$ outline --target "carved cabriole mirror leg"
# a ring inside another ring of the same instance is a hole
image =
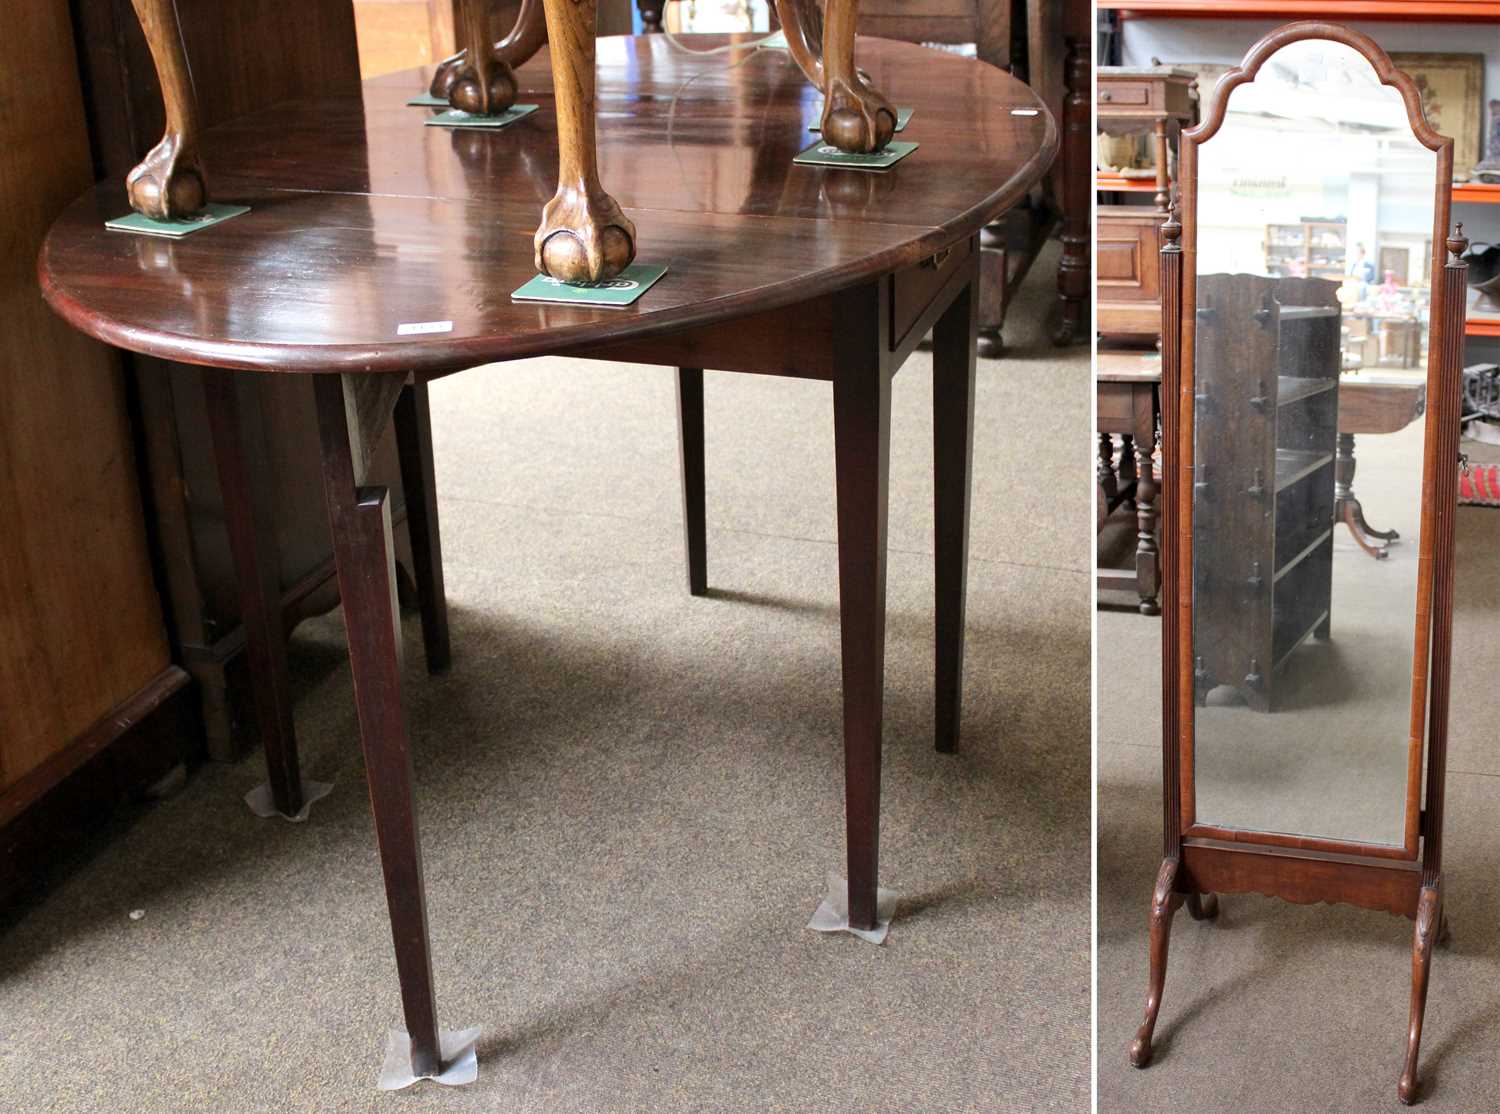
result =
[[[1453,557],[1460,407],[1456,388],[1441,395],[1439,411],[1439,438],[1434,451],[1440,464],[1436,474],[1436,511],[1433,599],[1432,680],[1429,733],[1431,741],[1423,822],[1423,884],[1416,913],[1411,961],[1411,987],[1407,1052],[1398,1084],[1398,1099],[1409,1106],[1417,1101],[1419,1086],[1417,1070],[1433,947],[1447,939],[1447,924],[1442,909],[1442,850],[1451,654],[1451,619],[1454,589]],[[1459,224],[1446,242],[1447,260],[1442,272],[1441,331],[1437,339],[1440,380],[1456,386],[1463,362],[1464,331],[1467,303],[1467,265],[1462,258],[1469,245]]]
[[[1178,572],[1175,544],[1163,546],[1161,574],[1162,658],[1163,858],[1152,900],[1150,919],[1148,994],[1144,1018],[1130,1049],[1130,1063],[1141,1069],[1152,1061],[1152,1040],[1163,994],[1172,920],[1177,907],[1187,900],[1194,919],[1204,919],[1217,914],[1217,904],[1212,894],[1204,901],[1186,893],[1180,869],[1181,839],[1178,714],[1179,700],[1176,654]],[[1177,201],[1173,199],[1161,230],[1160,283],[1162,302],[1162,361],[1161,414],[1163,433],[1163,484],[1159,498],[1163,538],[1170,540],[1176,537],[1178,515],[1177,430],[1181,340],[1181,293],[1182,273],[1181,226],[1177,218]]]
[[[514,26],[506,36],[493,44],[493,58],[496,63],[512,71],[526,62],[546,43],[546,26],[542,0],[522,0]],[[429,87],[432,96],[451,101],[452,91],[461,74],[466,71],[469,52],[467,45],[467,33],[462,28],[468,24],[467,10],[458,33],[463,38],[458,51],[441,62],[437,67]],[[516,94],[512,93],[507,106],[514,103]]]
[[[814,52],[803,21],[803,5],[809,0],[776,0],[791,55],[811,82],[822,90],[825,98],[820,130],[825,141],[847,152],[871,153],[883,149],[894,135],[896,118],[894,110],[881,94],[870,87],[853,63],[859,0],[828,0],[824,13],[820,59]]]
[[[604,190],[598,177],[595,132],[595,32],[597,0],[544,0],[557,108],[559,151],[559,183],[555,196],[546,205],[534,241],[536,269],[541,273],[564,281],[600,281],[617,275],[635,258],[635,229],[613,197]]]
[[[174,0],[131,0],[146,37],[163,95],[166,123],[164,137],[127,176],[127,194],[131,207],[138,213],[157,220],[181,219],[200,211],[208,202],[206,181],[198,152],[199,121],[194,89]]]

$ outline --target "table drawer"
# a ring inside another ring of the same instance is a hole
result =
[[[890,346],[893,350],[901,345],[933,300],[953,275],[967,264],[973,248],[973,239],[963,239],[936,253],[916,266],[896,273],[892,277],[890,308],[891,319]]]
[[[1109,82],[1100,84],[1098,90],[1098,100],[1101,105],[1124,106],[1137,107],[1152,104],[1151,86],[1143,82]]]

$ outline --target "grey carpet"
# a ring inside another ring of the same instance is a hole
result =
[[[1126,1055],[1145,1003],[1147,913],[1161,848],[1159,620],[1101,610],[1098,623],[1099,995],[1099,1111],[1306,1112],[1337,1114],[1399,1109],[1394,1093],[1405,1050],[1410,984],[1411,921],[1347,907],[1297,906],[1258,895],[1224,897],[1217,922],[1197,923],[1180,911],[1175,921],[1154,1062],[1142,1072],[1130,1067]],[[1457,516],[1457,591],[1443,897],[1454,941],[1434,954],[1421,1062],[1422,1110],[1475,1112],[1500,1109],[1500,934],[1500,830],[1493,822],[1500,796],[1500,756],[1494,748],[1496,646],[1500,645],[1500,511],[1460,507]],[[1349,549],[1347,560],[1369,560]]]
[[[548,360],[478,370],[434,385],[432,396],[455,666],[446,678],[425,677],[416,619],[406,620],[407,669],[440,1015],[445,1027],[483,1026],[480,1078],[472,1087],[381,1095],[373,1089],[386,1033],[401,1017],[338,613],[300,627],[291,646],[306,772],[337,785],[303,825],[253,819],[238,798],[263,777],[258,759],[197,769],[182,792],[127,819],[0,926],[0,1108],[69,1111],[1083,1111],[1089,1096],[1089,502],[1084,475],[1089,410],[1087,350],[1054,351],[1044,338],[1053,294],[1046,262],[1013,311],[1012,356],[979,372],[963,753],[949,758],[931,750],[930,360],[917,355],[895,380],[882,880],[903,898],[886,947],[804,929],[843,850],[830,391],[826,384],[708,375],[709,599],[688,598],[683,583],[671,372]]]

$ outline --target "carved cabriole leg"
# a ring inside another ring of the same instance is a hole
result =
[[[1138,1068],[1145,1067],[1152,1058],[1152,1039],[1159,1012],[1166,974],[1172,918],[1185,896],[1175,890],[1180,860],[1169,858],[1162,862],[1153,896],[1150,918],[1149,943],[1150,970],[1148,981],[1148,997],[1144,1018],[1130,1050],[1130,1062]]]
[[[546,43],[546,27],[542,0],[522,0],[515,25],[507,35],[492,46],[495,61],[513,70],[528,61]],[[468,51],[466,47],[442,61],[436,69],[429,90],[433,96],[450,100],[452,88],[467,65]]]
[[[138,213],[157,220],[181,219],[200,211],[208,202],[206,180],[198,151],[199,121],[195,95],[174,0],[131,0],[146,37],[163,94],[166,123],[164,137],[127,176],[127,193],[130,205]]]
[[[1441,903],[1439,885],[1424,885],[1420,894],[1415,924],[1411,964],[1412,980],[1408,1045],[1404,1066],[1398,1085],[1398,1097],[1403,1104],[1410,1105],[1416,1101],[1418,1087],[1417,1065],[1425,1012],[1432,951],[1441,921]]]
[[[554,82],[559,134],[559,182],[557,192],[544,208],[541,225],[534,236],[535,266],[540,273],[565,281],[600,281],[618,275],[635,257],[635,229],[613,197],[604,191],[598,176],[595,131],[595,32],[597,0],[544,0]]]
[[[498,57],[490,36],[489,0],[460,0],[461,21],[459,30],[463,57],[453,69],[447,96],[452,107],[478,115],[498,115],[515,103],[518,89],[514,75],[509,66]]]
[[[828,0],[825,8],[823,62],[825,102],[820,132],[826,141],[846,152],[874,152],[882,150],[894,136],[896,118],[894,110],[881,94],[869,87],[855,68],[853,57],[859,0]]]
[[[809,0],[776,0],[776,9],[783,35],[788,45],[788,51],[811,85],[820,90],[824,89],[824,72],[821,58],[822,38],[821,27],[815,35],[811,34],[804,19],[807,10],[804,6]]]
[[[411,1041],[413,1073],[420,1077],[437,1075],[441,1065],[421,853],[412,790],[413,768],[402,696],[402,650],[396,598],[388,489],[361,486],[372,449],[401,391],[402,376],[319,376],[315,380],[324,485],[346,625],[362,746],[389,911],[405,1022]]]

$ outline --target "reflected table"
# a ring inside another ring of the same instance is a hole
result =
[[[727,46],[732,36],[644,37],[599,40],[600,161],[605,182],[639,230],[639,262],[668,264],[667,276],[624,310],[513,302],[509,293],[532,277],[532,231],[555,182],[558,154],[550,68],[542,58],[520,68],[521,100],[541,109],[503,130],[441,130],[405,103],[431,76],[417,71],[369,82],[360,96],[285,103],[208,131],[203,152],[215,198],[251,211],[177,241],[106,231],[102,222],[128,211],[121,183],[106,183],[73,203],[51,229],[38,268],[50,304],[80,330],[129,350],[218,369],[208,394],[229,409],[237,374],[307,375],[318,402],[323,486],[332,529],[363,747],[415,1076],[432,1076],[442,1068],[401,668],[387,491],[365,484],[366,461],[398,407],[421,407],[427,381],[494,362],[545,354],[676,367],[689,591],[706,591],[703,369],[800,377],[833,384],[850,924],[875,925],[885,620],[887,488],[892,377],[927,332],[933,332],[936,633],[934,702],[936,747],[952,751],[958,738],[975,370],[977,234],[1021,199],[1049,168],[1059,140],[1052,118],[1027,86],[990,66],[908,44],[863,41],[858,59],[889,98],[918,110],[904,136],[921,147],[886,173],[793,165],[817,117],[817,96],[784,51],[739,49],[707,57],[681,49]],[[270,510],[245,497],[226,511],[247,528],[231,531],[242,594],[254,594],[261,573],[249,544]],[[446,655],[445,628],[426,631],[429,668]],[[219,446],[220,474],[237,466],[232,446]],[[429,553],[437,559],[435,507],[430,498]],[[444,622],[440,590],[423,620]],[[296,775],[295,753],[272,754]],[[431,460],[417,462],[431,496]],[[226,499],[255,485],[225,483]],[[397,430],[425,424],[411,413]]]
[[[1355,435],[1397,433],[1425,412],[1426,384],[1415,377],[1391,378],[1362,376],[1356,377],[1342,376],[1339,387],[1339,411],[1335,469],[1335,522],[1342,522],[1363,551],[1372,557],[1383,560],[1387,555],[1387,546],[1400,538],[1395,530],[1377,530],[1366,522],[1362,506],[1352,489],[1355,467]]]

